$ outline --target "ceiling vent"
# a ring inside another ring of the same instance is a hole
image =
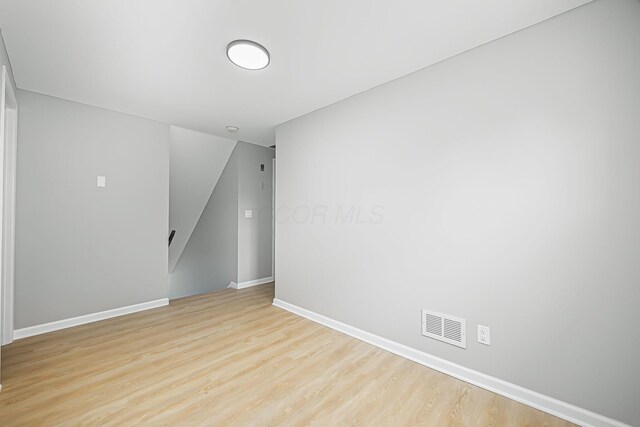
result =
[[[441,341],[466,349],[466,320],[452,316],[426,310],[422,309],[422,335]]]

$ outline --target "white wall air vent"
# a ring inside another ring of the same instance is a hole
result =
[[[466,348],[466,320],[464,319],[422,309],[422,335],[451,344],[459,347]]]

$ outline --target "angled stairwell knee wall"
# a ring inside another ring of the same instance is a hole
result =
[[[237,145],[236,145],[188,241],[173,271],[169,276],[170,299],[218,290],[226,288],[230,281],[237,281],[237,257],[238,253],[237,226],[238,222],[237,163]]]
[[[223,171],[236,144],[235,140],[185,129],[170,125],[170,181],[169,230],[177,230],[169,250],[169,272],[173,271]]]
[[[237,283],[260,279],[271,276],[271,266],[272,254],[271,246],[272,228],[271,216],[272,174],[272,161],[275,150],[239,141],[233,151],[179,259],[173,272],[169,277],[170,287],[170,299],[227,288],[230,282]],[[252,210],[255,215],[251,218],[244,218],[244,210]],[[265,164],[265,171],[260,171],[260,164]]]

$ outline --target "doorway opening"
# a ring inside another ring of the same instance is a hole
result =
[[[14,318],[14,291],[15,269],[15,216],[16,182],[17,137],[18,115],[18,106],[15,92],[5,65],[2,68],[0,104],[0,237],[0,344],[4,345],[13,342]]]

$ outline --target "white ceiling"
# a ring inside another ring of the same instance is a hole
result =
[[[239,126],[241,131],[233,137],[265,145],[274,144],[274,126],[556,15],[591,0],[218,0],[0,0],[0,24],[19,88],[145,117],[180,126],[223,136],[231,136],[223,129],[227,125]],[[226,59],[225,48],[230,41],[240,38],[255,40],[271,50],[271,65],[264,70],[250,71],[237,68]]]

